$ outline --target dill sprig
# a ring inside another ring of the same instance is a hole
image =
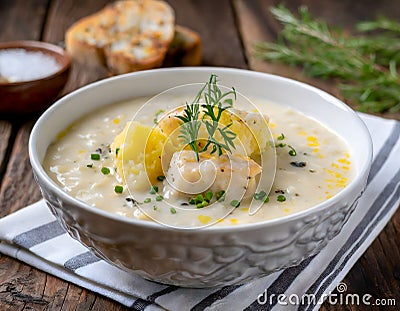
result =
[[[236,92],[234,88],[224,93],[220,89],[217,84],[217,76],[212,74],[209,80],[200,90],[195,97],[192,103],[186,105],[182,116],[175,116],[183,122],[180,126],[181,133],[178,137],[195,152],[197,160],[199,162],[199,153],[207,151],[211,146],[211,154],[217,152],[219,157],[223,154],[224,150],[228,152],[232,152],[231,148],[235,148],[234,141],[236,134],[229,129],[232,124],[221,126],[220,122],[223,112],[227,109],[233,106],[233,99],[237,100],[236,99]],[[199,131],[202,123],[205,125],[207,132],[207,139],[204,147],[200,148],[198,142]],[[216,133],[220,134],[222,141],[218,141]],[[234,98],[230,97],[232,94]]]
[[[199,147],[197,142],[198,138],[199,131],[201,124],[199,120],[200,109],[199,108],[200,105],[197,103],[192,103],[188,105],[187,103],[182,116],[179,115],[175,117],[179,118],[183,122],[180,126],[181,135],[177,136],[181,139],[184,144],[189,146],[194,151],[196,155],[197,161],[199,161]]]
[[[330,29],[325,22],[315,19],[310,15],[306,7],[300,7],[298,18],[283,6],[270,8],[273,15],[282,23],[283,27],[277,43],[260,43],[256,45],[256,52],[259,57],[269,61],[274,61],[297,66],[302,66],[306,74],[315,77],[334,78],[339,81],[339,87],[345,97],[356,102],[360,111],[381,112],[387,111],[395,112],[400,110],[400,80],[396,64],[400,61],[400,23],[381,17],[375,21],[363,22],[356,25],[357,30],[363,32],[375,30],[376,34],[368,36],[354,36],[347,34],[341,29]]]
[[[234,88],[225,93],[222,93],[217,84],[217,79],[216,75],[211,75],[209,81],[206,85],[206,90],[204,93],[205,104],[200,105],[202,106],[204,114],[202,120],[206,127],[208,134],[207,142],[201,151],[203,152],[207,150],[209,146],[212,146],[211,154],[218,152],[218,156],[222,155],[224,150],[231,152],[231,147],[235,148],[233,141],[237,135],[228,128],[233,124],[231,123],[223,127],[219,127],[219,122],[224,111],[233,106],[233,100],[227,97],[232,94],[236,100],[236,92]],[[215,133],[218,131],[224,142],[220,142],[215,139]]]

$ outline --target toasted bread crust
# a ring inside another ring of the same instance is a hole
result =
[[[69,54],[76,60],[81,63],[87,64],[91,66],[104,66],[106,63],[103,48],[100,44],[93,44],[94,37],[92,37],[99,14],[95,14],[84,18],[73,24],[67,31],[65,36],[65,40],[66,48]]]
[[[202,45],[200,37],[198,33],[184,26],[176,25],[174,38],[170,45],[163,63],[164,66],[197,66],[201,64],[202,58]]]
[[[163,1],[151,0],[131,0],[127,1],[118,1],[113,3],[96,13],[80,20],[70,27],[66,33],[66,49],[75,60],[96,66],[107,66],[112,73],[118,74],[161,66],[174,35],[174,13],[171,7]]]

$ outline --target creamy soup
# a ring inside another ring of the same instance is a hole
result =
[[[54,143],[49,146],[44,162],[47,173],[67,193],[88,204],[107,211],[127,217],[148,220],[141,207],[147,206],[146,214],[170,225],[202,226],[216,222],[216,226],[234,225],[258,222],[285,216],[307,209],[331,198],[345,187],[353,179],[354,171],[349,148],[341,138],[317,121],[291,108],[275,104],[257,98],[252,101],[261,112],[269,116],[269,124],[274,140],[272,148],[276,149],[277,163],[275,180],[268,196],[261,195],[263,205],[255,215],[249,215],[247,201],[228,202],[232,208],[226,217],[221,217],[222,204],[216,200],[217,192],[212,193],[214,203],[206,208],[198,209],[191,216],[168,204],[165,192],[165,176],[159,176],[153,184],[154,189],[131,188],[124,184],[115,158],[119,151],[119,147],[112,146],[115,140],[138,109],[145,103],[146,99],[141,98],[114,104],[93,112],[74,123],[59,135]],[[187,207],[190,196],[175,199],[179,206]],[[143,118],[152,121],[154,114]],[[135,182],[133,178],[126,182]],[[256,193],[254,197],[258,195],[260,200],[260,193]]]

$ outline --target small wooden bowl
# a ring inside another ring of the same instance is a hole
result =
[[[7,49],[23,49],[27,51],[39,51],[52,57],[61,65],[61,68],[53,74],[46,77],[34,80],[17,82],[0,82],[0,114],[24,114],[42,111],[51,105],[65,85],[68,79],[71,64],[70,57],[61,47],[48,43],[36,41],[15,41],[11,42],[0,42],[0,50]]]

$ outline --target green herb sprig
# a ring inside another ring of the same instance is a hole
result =
[[[183,122],[180,127],[181,134],[178,136],[184,144],[189,146],[196,154],[197,161],[199,161],[199,152],[198,139],[199,131],[201,124],[199,120],[200,110],[200,105],[196,102],[189,104],[187,103],[182,116],[178,115],[177,117]]]
[[[231,147],[235,148],[233,141],[237,135],[228,128],[233,124],[231,123],[223,127],[219,127],[219,122],[223,112],[227,109],[233,106],[233,102],[231,98],[226,98],[230,95],[233,95],[236,101],[236,92],[234,88],[225,93],[222,93],[217,84],[217,76],[212,74],[209,81],[207,84],[207,92],[204,92],[204,99],[206,103],[201,106],[203,109],[204,115],[202,120],[206,127],[208,134],[208,139],[206,144],[201,151],[206,151],[211,144],[212,148],[211,154],[212,154],[218,151],[218,156],[222,156],[224,150],[231,152]],[[217,131],[219,132],[223,140],[223,143],[216,140],[214,136]]]
[[[372,31],[378,31],[376,35],[365,36],[361,35],[355,36],[350,35],[340,29],[331,30],[326,23],[312,17],[305,6],[300,8],[298,18],[283,6],[270,8],[276,19],[282,23],[283,27],[277,43],[260,43],[255,46],[258,57],[270,61],[279,62],[295,66],[302,66],[306,74],[313,77],[334,78],[339,81],[339,87],[345,97],[356,103],[360,111],[379,112],[389,111],[393,112],[400,111],[400,79],[398,73],[397,64],[400,60],[400,23],[382,17],[374,21],[363,22],[356,25],[356,29],[361,32]]]
[[[184,144],[189,146],[196,154],[197,161],[199,161],[199,153],[207,151],[211,146],[211,154],[217,152],[220,157],[224,151],[231,152],[231,148],[235,148],[234,141],[236,134],[229,129],[232,123],[221,127],[219,123],[223,112],[233,106],[233,99],[228,96],[232,95],[236,101],[236,91],[234,88],[224,93],[220,89],[217,84],[217,76],[212,74],[208,82],[200,89],[192,103],[186,105],[182,116],[175,116],[183,122],[180,127],[181,134],[178,136]],[[208,138],[203,148],[199,147],[198,141],[199,131],[202,124],[206,127]],[[218,141],[215,133],[219,133],[223,141]],[[200,118],[201,113],[202,117]]]

